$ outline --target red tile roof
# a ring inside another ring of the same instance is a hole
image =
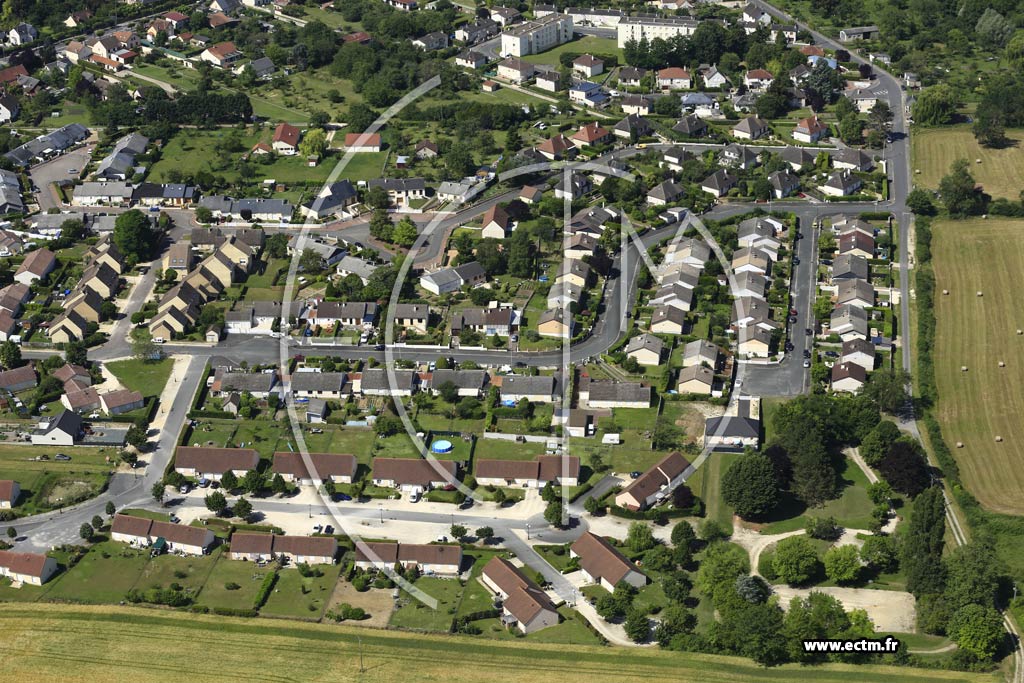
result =
[[[345,147],[379,147],[381,143],[381,138],[380,134],[374,133],[350,133],[345,135]]]
[[[272,140],[273,143],[282,142],[293,147],[297,146],[301,132],[299,128],[283,122],[276,127]]]

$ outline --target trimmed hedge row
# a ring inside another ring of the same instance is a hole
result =
[[[276,569],[266,575],[254,600],[253,610],[257,611],[265,604],[278,578],[277,570]]]

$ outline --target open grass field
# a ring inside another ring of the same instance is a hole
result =
[[[116,459],[118,450],[111,448],[64,448],[37,446],[21,443],[1,443],[0,448],[0,479],[11,479],[19,482],[22,493],[15,512],[30,514],[58,507],[73,500],[95,495],[108,479],[112,466],[104,460],[108,457]],[[72,457],[71,462],[60,462],[52,459],[56,452],[62,452]],[[49,460],[38,462],[35,458],[42,455],[49,455]]]
[[[158,361],[144,361],[136,359],[108,362],[107,367],[127,389],[140,392],[145,396],[158,396],[163,390],[168,380],[173,364],[173,359],[165,359]]]
[[[1019,130],[1007,131],[1007,135],[1017,143],[1004,149],[989,149],[981,147],[976,141],[968,125],[949,128],[915,130],[911,140],[913,183],[929,189],[937,189],[940,179],[948,173],[952,163],[959,158],[968,159],[974,179],[993,197],[1004,197],[1015,200],[1024,186],[1024,150],[1020,145],[1024,138],[1024,131]]]
[[[945,439],[952,449],[967,488],[987,509],[1008,514],[1024,514],[1024,397],[1019,389],[1024,383],[1024,366],[1021,361],[1024,339],[1015,332],[1024,326],[1024,305],[1014,287],[1024,266],[1024,221],[1004,219],[934,222],[932,247],[936,285],[936,321],[935,374],[940,400],[937,413]],[[964,448],[955,448],[957,442],[963,442]],[[1002,360],[1007,367],[997,367]]]
[[[679,683],[698,681],[745,683],[757,681],[858,681],[923,683],[945,681],[996,682],[997,676],[895,667],[843,665],[762,667],[739,658],[662,651],[652,648],[633,650],[576,645],[549,645],[517,640],[513,643],[482,641],[469,638],[370,630],[354,627],[237,619],[133,608],[10,604],[0,611],[0,625],[5,635],[0,645],[6,678],[25,682],[110,680],[113,675],[139,683],[157,683],[221,681],[360,681],[371,683],[400,680],[464,682],[493,680],[553,683],[579,679],[595,683],[622,681],[625,670],[631,680]],[[172,656],[139,656],[139,634],[151,643],[173,643]],[[360,673],[360,651],[365,671]]]

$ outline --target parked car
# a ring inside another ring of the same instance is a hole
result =
[[[169,517],[169,521],[172,523],[177,524],[181,521],[179,517],[172,513]]]
[[[349,501],[354,500],[352,496],[344,493],[340,493],[336,495],[340,501]]]
[[[811,366],[811,362],[808,358],[803,361],[803,367],[806,368],[810,368]]]
[[[318,524],[317,524],[312,527],[312,532],[315,533],[321,533],[323,529],[322,525]]]
[[[63,453],[59,453],[54,456],[54,460],[66,462],[67,461],[71,461],[71,457]]]

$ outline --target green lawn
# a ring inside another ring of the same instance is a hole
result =
[[[216,563],[198,597],[197,603],[212,608],[251,609],[263,579],[269,570],[257,567],[254,563],[241,561],[232,561],[224,559]],[[230,584],[237,584],[240,588],[229,591],[226,586]]]
[[[721,478],[731,464],[740,454],[734,453],[714,452],[690,478],[687,483],[694,494],[705,502],[706,508],[705,514],[707,519],[713,519],[727,529],[732,529],[732,509],[721,500],[720,491]]]
[[[573,53],[610,54],[617,55],[622,63],[622,50],[618,48],[616,38],[600,38],[592,36],[585,36],[580,39],[568,42],[544,53],[525,56],[524,60],[535,64],[556,65],[560,64],[560,56],[564,53],[569,52]]]
[[[490,459],[523,460],[532,460],[545,453],[545,445],[541,443],[522,443],[500,439],[483,439],[478,441],[475,453],[475,460]]]
[[[356,153],[352,155],[341,171],[339,177],[353,181],[368,180],[381,177],[388,152],[370,153]],[[327,164],[333,170],[333,164]],[[339,162],[343,156],[336,158]],[[344,155],[343,150],[339,154]]]
[[[318,565],[314,568],[323,573],[321,577],[303,577],[296,568],[287,568],[280,571],[277,582],[266,603],[260,610],[261,615],[311,619],[319,619],[338,580],[340,565]]]
[[[168,381],[173,365],[173,359],[167,358],[157,361],[146,361],[135,359],[109,362],[106,366],[127,389],[140,392],[147,397],[160,395]]]
[[[391,627],[428,631],[447,632],[452,624],[453,613],[448,610],[457,608],[463,589],[459,581],[455,579],[445,579],[430,577],[422,577],[415,582],[415,586],[438,601],[437,609],[432,609],[418,600],[406,594],[402,595],[389,623]]]
[[[55,581],[45,595],[46,599],[90,603],[117,603],[125,599],[127,592],[134,587],[142,575],[149,560],[149,551],[130,548],[125,544],[108,541],[97,544],[71,569]]]
[[[808,510],[802,505],[790,499],[784,501],[773,516],[774,520],[763,529],[761,533],[774,534],[804,528],[809,517],[835,517],[839,524],[847,528],[868,529],[872,520],[871,513],[873,505],[867,495],[868,482],[862,471],[851,460],[847,459],[840,474],[841,494],[838,498],[828,501],[821,507]]]
[[[217,547],[209,556],[189,556],[183,557],[166,554],[151,559],[145,566],[134,587],[139,590],[143,590],[154,587],[168,588],[172,583],[176,583],[195,594],[203,587],[221,556],[222,548]]]

